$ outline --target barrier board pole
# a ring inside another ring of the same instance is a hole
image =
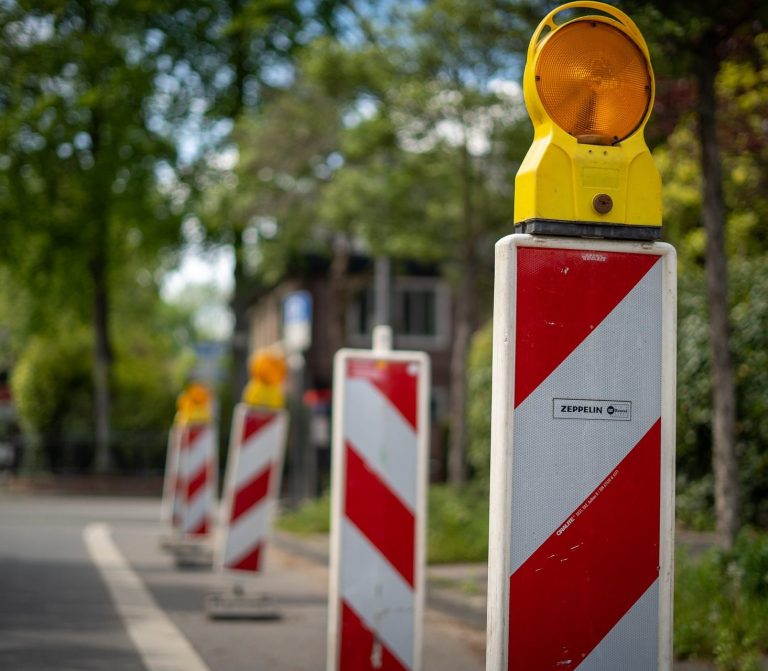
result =
[[[377,338],[377,350],[339,350],[334,360],[332,502],[327,671],[389,669],[417,671],[421,668],[422,628],[424,593],[426,498],[429,439],[428,403],[430,374],[429,358],[422,352],[386,351],[387,338]]]
[[[175,527],[177,523],[177,507],[176,503],[177,489],[178,467],[179,433],[178,426],[174,423],[169,430],[168,440],[164,472],[160,517],[162,522],[167,523],[170,527]]]
[[[494,316],[492,430],[487,671],[534,671],[554,669],[588,671],[670,671],[672,656],[672,585],[673,571],[676,319],[676,265],[674,249],[665,243],[605,241],[517,234],[497,242]]]

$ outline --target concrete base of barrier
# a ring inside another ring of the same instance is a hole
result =
[[[206,597],[205,607],[208,618],[214,620],[231,620],[235,619],[260,620],[274,620],[281,619],[282,615],[267,595],[247,595],[241,587],[235,586],[229,591],[211,594]]]
[[[211,569],[213,565],[213,551],[206,541],[198,541],[176,537],[171,535],[161,537],[160,542],[160,547],[164,550],[170,553],[174,557],[177,568],[188,569]]]

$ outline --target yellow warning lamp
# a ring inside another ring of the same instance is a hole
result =
[[[534,139],[515,179],[515,227],[529,233],[639,239],[658,239],[661,225],[661,179],[642,135],[653,106],[655,84],[647,45],[632,19],[616,8],[601,2],[570,2],[550,12],[537,27],[530,42],[524,76],[524,97],[534,128]],[[567,10],[598,10],[600,14],[578,17],[558,25],[554,17]]]
[[[187,423],[207,423],[211,421],[213,417],[212,396],[207,387],[203,383],[195,382],[188,386],[177,402],[178,411],[177,416],[180,422]]]
[[[249,360],[249,371],[250,379],[243,392],[243,402],[249,405],[273,408],[281,408],[285,406],[284,393],[282,388],[286,375],[286,366],[284,358],[279,352],[269,349],[264,349],[255,353]]]

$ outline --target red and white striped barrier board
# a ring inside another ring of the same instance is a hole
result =
[[[179,465],[177,479],[177,485],[181,500],[180,531],[186,537],[200,538],[207,537],[212,531],[215,503],[217,492],[217,481],[218,471],[217,464],[216,431],[215,425],[211,423],[203,424],[187,424],[180,427]]]
[[[428,434],[429,359],[423,352],[340,350],[335,357],[334,382],[331,558],[329,601],[328,671],[366,671],[373,668],[388,671],[417,670],[421,668],[421,632],[423,612]]]
[[[648,671],[671,669],[672,558],[674,499],[676,263],[673,247],[659,243],[596,241],[511,235],[497,242],[494,338],[487,670]]]
[[[169,431],[164,473],[160,518],[162,522],[169,524],[174,528],[178,527],[180,520],[179,494],[177,485],[178,465],[179,467],[180,434],[178,426],[174,424]]]
[[[256,408],[240,402],[235,409],[228,453],[224,495],[223,522],[224,528],[217,554],[217,564],[220,569],[242,572],[256,573],[262,569],[264,553],[271,531],[280,488],[288,425],[287,411]]]

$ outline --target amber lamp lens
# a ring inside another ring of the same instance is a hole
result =
[[[551,35],[542,46],[535,70],[537,91],[546,112],[557,125],[581,141],[592,144],[609,144],[619,142],[633,133],[645,117],[651,97],[651,75],[644,55],[631,39],[620,31],[602,22],[586,20],[567,24]]]

